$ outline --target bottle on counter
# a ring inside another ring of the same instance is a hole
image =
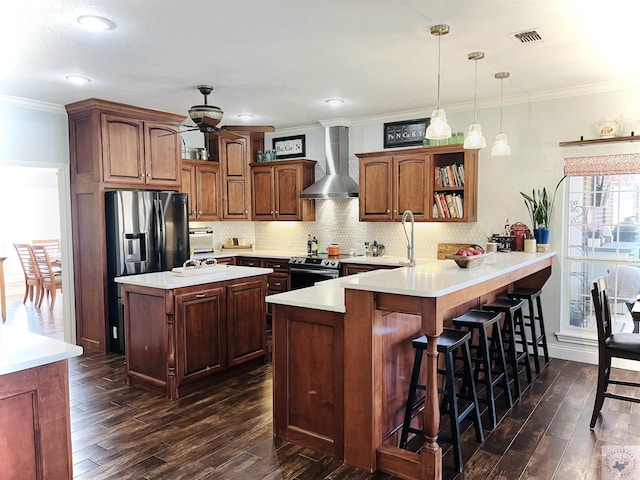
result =
[[[318,254],[318,242],[315,236],[314,235],[311,245],[311,254],[315,256]]]
[[[372,247],[372,255],[373,257],[377,257],[378,255],[378,245],[377,240],[374,239],[374,241]]]
[[[365,248],[365,255],[368,257],[372,256],[372,252],[370,243],[368,242],[364,242]]]
[[[307,244],[307,254],[310,255],[312,254],[312,239],[311,234],[308,235]]]

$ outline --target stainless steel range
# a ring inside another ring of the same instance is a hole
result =
[[[340,274],[341,264],[339,257],[330,257],[324,253],[317,256],[293,257],[289,260],[290,272],[290,284],[292,290],[313,286],[317,282],[331,279],[338,278]]]

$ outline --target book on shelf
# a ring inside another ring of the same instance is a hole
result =
[[[434,172],[434,176],[435,186],[441,188],[464,187],[464,164],[453,164],[440,167],[435,167]]]
[[[434,193],[433,216],[435,218],[463,218],[464,214],[462,197],[458,193],[446,194],[439,192]]]

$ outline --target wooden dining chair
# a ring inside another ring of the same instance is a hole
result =
[[[23,304],[25,304],[28,297],[32,302],[34,299],[34,292],[35,294],[36,304],[41,292],[39,278],[32,256],[29,244],[23,244],[13,243],[16,250],[23,269],[25,280],[25,294],[23,300]]]
[[[61,274],[56,274],[52,265],[50,257],[45,246],[41,245],[29,245],[30,250],[31,250],[40,284],[41,291],[36,306],[40,307],[44,298],[46,291],[47,297],[51,296],[50,307],[52,311],[55,305],[56,293],[58,289],[62,292],[62,278]]]
[[[612,358],[617,358],[640,361],[640,335],[632,333],[612,333],[611,310],[607,290],[607,277],[600,277],[594,281],[593,288],[591,292],[596,316],[596,322],[598,338],[598,378],[595,402],[589,428],[594,428],[605,398],[609,398],[631,402],[640,403],[640,398],[609,391],[609,385],[617,385],[640,388],[640,383],[610,378]],[[636,394],[640,394],[639,390]]]

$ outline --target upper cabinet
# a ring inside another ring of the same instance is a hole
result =
[[[221,169],[222,201],[222,220],[251,220],[251,184],[249,168],[249,163],[255,159],[257,151],[264,150],[264,133],[247,133],[223,132],[215,135],[206,136],[205,141],[212,160],[219,161]]]
[[[180,185],[181,169],[180,171],[181,142],[177,125],[185,118],[182,116],[93,99],[71,104],[66,106],[69,116],[71,151],[71,179],[73,183],[101,183],[111,187],[175,188]]]
[[[214,162],[194,160],[182,160],[182,186],[181,190],[189,195],[189,220],[194,221],[217,221],[221,219],[220,170],[220,166],[218,162]]]
[[[251,164],[251,176],[253,188],[252,195],[252,220],[258,221],[262,220],[269,221],[275,220],[294,221],[315,221],[315,201],[310,199],[301,199],[299,193],[314,182],[315,161],[304,159],[289,160],[264,163],[257,163]]]
[[[461,144],[439,147],[425,147],[357,154],[360,160],[359,169],[359,200],[360,212],[359,217],[361,221],[400,221],[405,210],[411,210],[416,221],[472,222],[477,220],[477,150],[463,150]]]

